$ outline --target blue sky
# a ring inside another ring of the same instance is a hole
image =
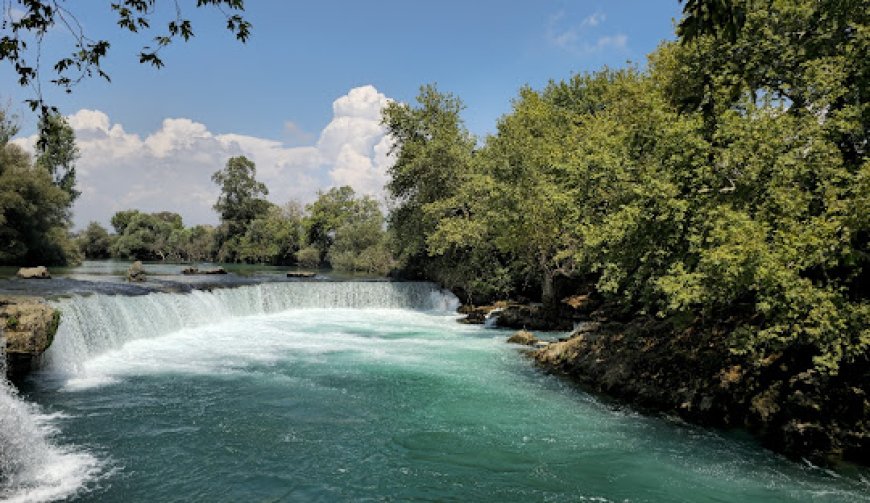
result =
[[[372,86],[355,97],[372,106],[384,99],[412,101],[422,83],[437,83],[441,90],[456,93],[466,104],[465,119],[470,130],[480,136],[493,131],[498,117],[510,110],[510,101],[523,84],[540,88],[548,81],[607,66],[620,67],[630,60],[643,66],[646,57],[663,39],[673,39],[673,22],[682,7],[676,0],[569,1],[565,0],[511,1],[480,0],[424,2],[390,0],[373,2],[326,0],[321,2],[248,0],[245,15],[254,27],[248,44],[240,44],[225,30],[222,15],[210,9],[186,8],[185,14],[193,20],[195,36],[189,43],[176,43],[161,53],[167,66],[159,71],[137,63],[138,49],[151,41],[147,35],[120,34],[106,2],[68,2],[91,37],[109,39],[112,45],[105,67],[113,83],[94,79],[79,85],[71,95],[51,91],[45,95],[66,114],[73,115],[82,110],[100,112],[79,117],[80,139],[98,139],[86,129],[96,127],[105,133],[116,126],[141,141],[124,144],[128,150],[168,131],[166,119],[187,120],[169,125],[188,136],[182,142],[189,151],[196,138],[210,135],[228,144],[232,138],[245,137],[236,150],[248,154],[247,145],[261,144],[251,139],[270,141],[272,150],[321,146],[324,132],[346,122],[333,103],[355,88]],[[298,174],[300,187],[324,187],[347,180],[334,174],[339,147],[321,164],[320,172],[297,172],[293,162],[262,158],[288,167],[273,174],[282,182]],[[0,69],[0,98],[19,115],[23,134],[32,134],[34,119],[21,101],[30,95],[14,85],[14,74],[5,66]],[[129,197],[106,208],[95,206],[76,217],[105,221],[118,206],[139,201]],[[67,47],[68,38],[59,29],[50,35],[43,59],[50,60],[57,47]],[[186,167],[187,157],[175,156],[175,172],[186,169],[204,173],[206,165]],[[81,163],[88,172],[94,153],[106,149],[86,146]],[[159,2],[154,27],[163,14],[170,15],[170,2]],[[278,190],[275,197],[307,198],[300,193]],[[194,222],[212,220],[203,212],[189,212]],[[357,149],[374,149],[380,142],[374,136]],[[356,119],[373,117],[370,112],[348,114]],[[151,166],[159,164],[153,156],[139,160]],[[204,151],[185,154],[202,159]],[[157,207],[159,199],[142,206]],[[132,167],[135,159],[123,160]],[[170,157],[159,157],[165,165]]]
[[[432,82],[460,96],[467,105],[466,119],[472,131],[479,134],[492,131],[496,118],[509,110],[509,101],[524,83],[538,88],[551,79],[608,66],[622,66],[629,60],[641,63],[663,38],[673,38],[673,19],[679,16],[680,6],[676,0],[558,1],[496,1],[492,0],[421,2],[402,0],[368,2],[331,0],[316,2],[263,0],[247,2],[246,15],[255,27],[250,42],[240,45],[225,31],[219,13],[188,8],[186,12],[193,18],[196,37],[186,44],[179,43],[165,51],[166,67],[158,71],[139,64],[135,57],[140,46],[149,42],[147,36],[119,35],[105,2],[76,2],[75,11],[92,38],[105,37],[113,42],[107,66],[113,82],[92,81],[78,87],[72,96],[52,95],[66,113],[82,108],[100,109],[122,122],[129,131],[143,133],[159,125],[164,117],[182,116],[206,123],[214,131],[243,133],[279,139],[285,136],[285,122],[290,121],[309,134],[316,134],[330,119],[330,102],[354,87],[369,83],[392,99],[412,100],[420,84]],[[4,85],[3,97],[19,103],[24,92]],[[5,68],[3,81],[10,82],[12,74]]]

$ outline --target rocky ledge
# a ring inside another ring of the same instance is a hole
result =
[[[565,298],[555,305],[547,305],[539,303],[525,303],[509,301],[497,301],[492,304],[476,306],[472,305],[464,305],[460,307],[459,312],[466,315],[460,322],[467,324],[483,324],[490,320],[492,326],[502,328],[512,328],[526,330],[544,330],[569,331],[581,320],[588,319],[599,305],[596,301],[590,299],[588,295],[579,295]]]
[[[837,376],[822,375],[805,362],[805,355],[776,355],[759,365],[751,365],[728,350],[726,338],[732,327],[678,328],[666,322],[647,320],[621,323],[581,324],[572,336],[530,353],[545,370],[568,375],[589,390],[618,398],[646,409],[674,413],[689,421],[710,426],[744,428],[756,434],[767,447],[795,458],[804,458],[820,464],[830,464],[845,460],[870,465],[870,363],[866,358],[841,369]]]
[[[60,312],[49,305],[42,298],[9,296],[0,298],[0,331],[5,342],[6,364],[7,377],[14,381],[20,378],[32,369],[37,359],[51,344],[58,327],[60,319]]]

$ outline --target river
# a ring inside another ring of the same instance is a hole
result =
[[[22,385],[20,396],[5,385],[0,392],[0,468],[4,476],[0,497],[10,501],[47,501],[66,498],[76,501],[490,501],[703,502],[870,501],[867,470],[847,467],[836,472],[790,461],[763,449],[745,435],[694,427],[666,417],[648,416],[586,394],[567,381],[538,371],[517,347],[504,343],[509,332],[456,323],[456,298],[426,283],[352,282],[279,282],[217,290],[139,295],[75,295],[55,301],[63,313],[61,327],[38,372]]]

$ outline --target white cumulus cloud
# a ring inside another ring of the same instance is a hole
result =
[[[146,211],[172,211],[180,213],[187,224],[217,223],[217,216],[211,208],[218,196],[218,188],[211,180],[211,175],[224,166],[228,158],[244,154],[257,164],[257,177],[269,187],[269,199],[280,204],[292,199],[310,203],[316,196],[316,192],[333,186],[350,185],[358,192],[382,199],[387,170],[392,160],[388,154],[391,144],[380,122],[380,111],[390,100],[371,85],[355,88],[334,101],[332,119],[312,145],[289,146],[281,141],[232,133],[216,134],[205,125],[186,118],[166,118],[159,129],[144,136],[126,132],[124,127],[99,110],[80,110],[67,118],[75,131],[81,156],[77,164],[78,184],[82,194],[73,209],[76,227],[80,228],[93,220],[106,223],[116,211],[134,208]],[[36,137],[32,136],[13,141],[32,151]]]

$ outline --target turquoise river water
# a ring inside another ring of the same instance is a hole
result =
[[[786,460],[761,448],[744,436],[690,426],[667,418],[647,416],[594,398],[564,380],[541,372],[514,346],[505,343],[506,332],[456,323],[456,299],[426,283],[349,282],[296,283],[245,286],[209,292],[76,296],[58,301],[64,320],[40,370],[16,393],[5,384],[0,391],[0,498],[10,501],[49,501],[59,499],[102,502],[201,501],[487,501],[700,502],[870,501],[868,471],[855,468],[835,472]]]

